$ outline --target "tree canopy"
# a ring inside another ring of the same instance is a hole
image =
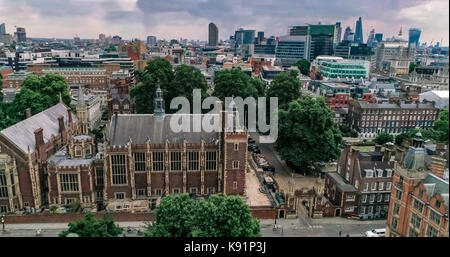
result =
[[[389,142],[394,143],[394,136],[390,134],[383,132],[379,134],[378,134],[375,139],[374,141],[378,144],[381,145],[383,145]]]
[[[309,74],[310,66],[310,62],[308,60],[304,59],[301,59],[295,63],[295,66],[297,66],[302,74],[304,75],[308,75]]]
[[[149,237],[248,237],[261,236],[259,222],[251,216],[249,207],[237,196],[219,195],[211,195],[208,200],[202,199],[198,201],[194,200],[187,194],[176,194],[163,197],[160,204],[156,209],[156,220],[153,225],[149,225],[143,235]]]
[[[308,166],[318,162],[328,162],[337,159],[340,153],[339,145],[342,141],[342,137],[338,125],[334,120],[332,110],[326,105],[325,101],[321,96],[315,99],[309,96],[305,96],[297,100],[290,102],[286,110],[280,109],[279,118],[279,134],[277,142],[277,149],[282,159],[295,168],[307,169]]]
[[[77,234],[80,237],[116,237],[123,233],[123,229],[114,223],[114,220],[111,215],[105,214],[102,219],[96,219],[92,213],[87,212],[85,218],[74,222],[69,223],[67,230],[62,231],[59,235],[61,237],[66,237],[68,234],[73,233]]]
[[[153,113],[154,109],[154,99],[156,90],[159,86],[162,91],[165,103],[165,109],[168,113],[177,111],[175,110],[170,110],[170,103],[173,98],[180,96],[186,96],[191,102],[193,89],[201,89],[202,97],[206,97],[207,86],[206,81],[202,73],[194,67],[183,65],[178,66],[173,72],[170,62],[162,58],[148,61],[144,71],[139,73],[139,78],[140,82],[135,86],[130,89],[130,94],[135,100],[137,113]]]
[[[301,96],[301,83],[298,77],[298,72],[293,70],[287,73],[283,72],[275,76],[268,89],[267,90],[267,97],[278,97],[278,103],[279,107],[285,109],[290,102],[297,99]]]
[[[263,96],[259,93],[264,91],[264,86],[263,82],[258,79],[252,78],[246,74],[240,69],[232,69],[230,70],[220,70],[215,73],[214,82],[214,90],[213,95],[224,101],[226,97],[241,97],[244,99],[247,97],[254,97],[256,100],[258,96]]]
[[[67,88],[67,84],[63,76],[52,74],[46,74],[45,76],[39,77],[32,75],[26,77],[22,84],[20,93],[16,95],[12,103],[2,104],[0,115],[0,129],[8,127],[26,118],[26,109],[30,107],[32,116],[53,106],[59,102],[59,96],[61,93],[62,100],[66,105],[72,107],[73,110],[75,107],[70,105],[71,101],[71,97]]]

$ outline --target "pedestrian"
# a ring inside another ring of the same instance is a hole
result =
[[[339,237],[341,237],[342,231],[339,231]]]
[[[346,237],[350,237],[348,233],[346,236]]]

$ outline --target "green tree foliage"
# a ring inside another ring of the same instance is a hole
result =
[[[258,221],[251,216],[249,207],[237,196],[217,195],[213,195],[207,200],[196,201],[190,198],[188,194],[179,194],[177,195],[170,195],[162,198],[160,205],[156,208],[156,220],[154,224],[148,226],[144,234],[146,237],[243,237],[260,236],[260,227]]]
[[[403,143],[404,139],[408,139],[409,137],[408,133],[404,133],[400,134],[396,136],[395,137],[395,144],[399,146],[401,146]]]
[[[449,142],[449,112],[448,108],[440,112],[439,119],[435,121],[434,125],[434,129],[436,132],[435,138],[433,138],[437,141],[444,142]]]
[[[352,130],[349,126],[345,125],[339,125],[339,128],[343,137],[358,137],[358,133],[354,130]]]
[[[416,63],[412,62],[410,62],[409,69],[409,73],[413,72],[418,65]]]
[[[59,235],[61,237],[65,237],[71,233],[75,233],[79,235],[79,237],[116,237],[123,233],[123,229],[114,223],[114,220],[111,215],[105,214],[102,219],[96,219],[92,213],[88,212],[85,217],[85,219],[81,219],[77,221],[69,223],[69,229],[61,232]]]
[[[173,98],[180,96],[187,97],[192,103],[192,95],[193,89],[200,89],[203,98],[207,96],[206,92],[207,88],[206,80],[200,70],[190,66],[184,65],[180,65],[173,72],[170,62],[162,58],[148,61],[148,63],[143,72],[140,72],[139,77],[140,82],[135,86],[130,89],[130,95],[136,100],[136,113],[153,113],[154,109],[154,99],[156,90],[158,86],[161,88],[165,102],[165,111],[169,113],[171,112],[175,112],[178,110],[170,110],[170,103]]]
[[[279,108],[286,109],[288,104],[292,101],[298,99],[301,95],[301,83],[298,77],[298,72],[293,70],[287,73],[283,72],[274,77],[273,81],[271,82],[270,86],[267,90],[267,97],[278,97],[278,102]]]
[[[337,159],[340,153],[339,145],[342,141],[342,137],[338,126],[334,120],[332,110],[326,105],[325,101],[321,96],[316,99],[306,96],[291,102],[286,110],[281,109],[279,115],[279,134],[277,142],[277,149],[282,159],[296,168],[306,169],[310,165],[312,165],[317,162],[328,162]]]
[[[255,99],[259,96],[259,92],[264,91],[259,88],[263,85],[259,83],[261,82],[253,81],[257,79],[252,78],[246,74],[240,69],[234,69],[230,70],[220,70],[215,73],[214,82],[214,90],[213,95],[224,101],[226,97],[241,97],[244,99],[247,97],[254,97]]]
[[[62,76],[53,74],[47,74],[41,78],[34,75],[30,75],[23,81],[20,93],[16,95],[15,99],[12,103],[4,104],[3,103],[2,112],[0,110],[0,121],[0,129],[8,127],[26,118],[26,109],[30,107],[32,116],[53,106],[59,102],[59,95],[61,94],[63,102],[69,107],[74,108],[70,103],[71,101],[71,97],[67,88],[67,84]]]
[[[296,66],[299,68],[300,72],[304,75],[309,75],[310,66],[310,62],[308,60],[304,59],[300,59],[295,65]]]
[[[108,48],[104,50],[107,52],[113,52],[117,51],[117,49],[115,45],[111,44],[110,44]]]
[[[96,140],[99,141],[101,141],[103,138],[103,134],[101,130],[99,129],[94,128],[94,130],[93,128],[90,132],[94,135]]]
[[[381,145],[383,145],[389,142],[390,142],[394,143],[394,136],[384,132],[383,132],[379,134],[378,134],[374,141],[378,144]]]

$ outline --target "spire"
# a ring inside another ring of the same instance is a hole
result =
[[[154,115],[158,117],[163,117],[165,113],[164,101],[162,93],[162,91],[159,86],[156,91],[154,107]]]
[[[402,28],[401,26],[398,36],[401,37],[402,37]]]
[[[81,83],[78,88],[78,101],[77,106],[83,106],[85,105],[85,101],[83,91],[81,85]]]

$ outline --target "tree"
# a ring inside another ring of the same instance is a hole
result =
[[[20,93],[16,95],[12,103],[6,104],[3,105],[3,118],[0,123],[1,128],[5,128],[14,124],[26,118],[26,109],[30,107],[32,116],[53,106],[59,102],[59,95],[61,95],[63,103],[70,107],[74,110],[74,106],[70,105],[71,101],[71,97],[68,91],[67,84],[62,76],[53,74],[47,74],[41,78],[34,75],[30,75],[26,77],[22,84]]]
[[[394,142],[394,136],[387,133],[383,132],[379,134],[378,134],[374,141],[378,144],[381,145],[383,145],[389,142]]]
[[[358,133],[354,130],[349,127],[350,126],[344,125],[339,125],[339,128],[341,132],[341,135],[344,137],[358,137]]]
[[[96,219],[92,213],[88,212],[85,217],[85,219],[81,219],[77,221],[69,223],[68,227],[69,226],[68,230],[63,231],[58,235],[61,237],[65,237],[71,233],[75,233],[82,237],[116,237],[123,233],[123,229],[114,223],[114,220],[111,215],[105,214],[102,219]]]
[[[336,159],[340,154],[339,144],[342,142],[342,137],[338,126],[334,120],[332,110],[326,105],[325,101],[321,96],[315,99],[309,96],[305,96],[297,100],[291,101],[286,109],[281,109],[279,115],[279,134],[277,142],[277,149],[282,159],[296,168],[307,169],[307,167],[317,162],[328,162]]]
[[[234,69],[230,70],[220,70],[215,73],[214,82],[214,90],[213,95],[224,101],[226,97],[241,97],[244,99],[247,97],[254,97],[255,99],[259,96],[258,94],[259,90],[254,85],[260,82],[251,82],[253,79],[242,71],[241,69]]]
[[[174,98],[180,96],[185,97],[191,102],[191,111],[193,107],[192,105],[193,93],[193,89],[200,89],[202,100],[208,96],[207,92],[208,88],[205,77],[200,70],[192,66],[184,65],[184,64],[176,67],[173,80],[167,93],[167,99],[171,101]]]
[[[302,74],[304,75],[308,75],[309,74],[310,66],[310,62],[308,60],[304,59],[300,59],[300,60],[296,62],[295,66],[297,66]]]
[[[406,133],[402,133],[396,136],[395,137],[395,144],[399,146],[401,146],[403,143],[404,139],[408,139],[409,137],[410,136]]]
[[[156,210],[156,220],[154,224],[148,226],[143,236],[154,237],[239,237],[260,236],[260,227],[257,220],[251,216],[249,207],[237,196],[219,195],[213,195],[207,200],[193,201],[188,194],[181,194],[177,195],[171,195],[163,197],[160,204]]]
[[[298,72],[293,70],[292,69],[289,73],[283,72],[275,76],[268,89],[267,90],[267,97],[278,97],[278,104],[280,108],[287,108],[287,105],[292,101],[298,99],[301,95],[301,83],[298,77]]]
[[[434,130],[436,131],[435,140],[437,141],[449,143],[449,112],[448,108],[442,111],[439,115],[439,119],[435,121],[434,126]]]
[[[410,62],[409,69],[409,73],[413,72],[417,66],[417,64],[413,62]]]

